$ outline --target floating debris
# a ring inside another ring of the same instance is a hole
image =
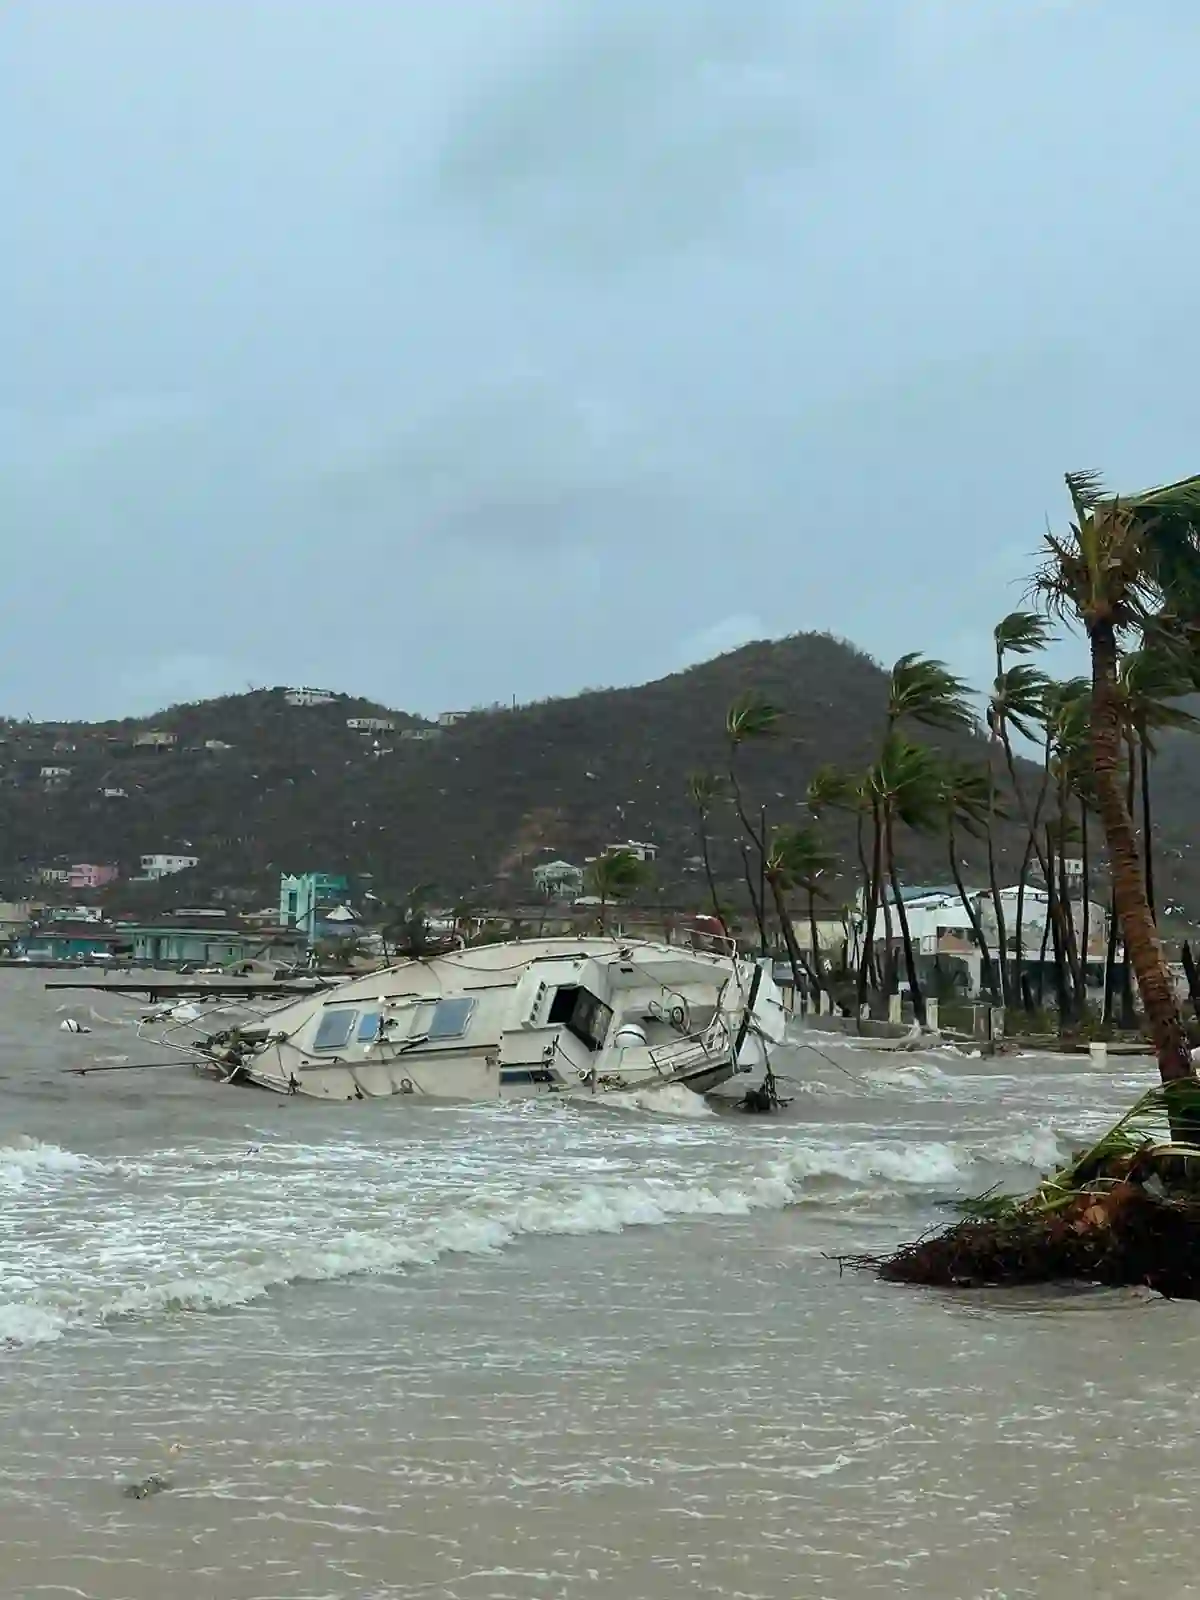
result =
[[[151,1497],[172,1488],[172,1480],[157,1473],[153,1473],[141,1480],[126,1485],[122,1492],[126,1499],[143,1499]]]

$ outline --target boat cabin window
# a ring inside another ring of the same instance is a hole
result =
[[[373,1011],[365,1011],[360,1017],[357,1029],[356,1038],[359,1043],[368,1044],[377,1042],[382,1037],[382,1019],[380,1013]]]
[[[592,1051],[601,1049],[607,1036],[613,1013],[610,1008],[584,988],[573,986],[560,986],[552,999],[547,1018],[548,1024],[561,1024]]]
[[[458,996],[440,1000],[431,1005],[425,1004],[416,1008],[411,1027],[410,1038],[427,1038],[431,1042],[461,1037],[465,1034],[476,1003],[475,996]]]
[[[349,1008],[338,1008],[324,1010],[319,1022],[313,1046],[314,1050],[319,1051],[340,1049],[347,1045],[353,1033],[357,1010]]]

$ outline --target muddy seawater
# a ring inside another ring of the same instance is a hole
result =
[[[790,1052],[793,1104],[772,1119],[689,1106],[318,1104],[216,1085],[175,1069],[71,1077],[72,1064],[158,1056],[133,1036],[131,1004],[46,991],[44,974],[8,971],[0,989],[0,1596],[120,1600],[717,1600],[993,1600],[1200,1596],[1192,1515],[1200,1484],[1196,1365],[1200,1308],[1133,1292],[939,1293],[892,1288],[836,1268],[834,1253],[885,1249],[947,1218],[946,1203],[997,1183],[1026,1184],[1150,1083],[1151,1064],[1026,1056],[991,1062],[951,1052],[873,1054],[824,1037]],[[168,1487],[136,1497],[124,1491],[154,1477]],[[60,1032],[68,1014],[93,1031]]]

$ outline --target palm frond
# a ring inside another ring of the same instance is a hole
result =
[[[976,718],[969,700],[970,688],[941,661],[913,652],[900,657],[893,666],[889,682],[888,715],[890,724],[905,718],[927,725],[948,728],[974,726]]]
[[[726,734],[731,743],[740,744],[748,740],[769,737],[777,732],[782,712],[758,692],[751,690],[738,697],[730,707],[726,717]]]
[[[1007,615],[996,625],[993,634],[997,654],[1001,659],[1006,655],[1028,655],[1040,651],[1053,641],[1053,634],[1048,618],[1036,612],[1018,610]]]

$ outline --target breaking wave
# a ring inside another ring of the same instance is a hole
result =
[[[373,1231],[349,1229],[313,1244],[274,1246],[247,1242],[205,1262],[182,1239],[172,1252],[189,1269],[174,1275],[170,1258],[138,1267],[135,1281],[63,1285],[51,1290],[11,1274],[6,1285],[12,1298],[0,1303],[0,1339],[12,1345],[42,1342],[118,1319],[234,1308],[291,1285],[431,1267],[450,1255],[492,1255],[530,1237],[603,1235],[697,1218],[733,1218],[820,1201],[822,1189],[857,1190],[866,1196],[925,1194],[984,1187],[990,1172],[1003,1168],[1049,1169],[1064,1154],[1053,1128],[1042,1128],[988,1141],[825,1144],[803,1139],[785,1142],[782,1154],[753,1168],[704,1174],[704,1181],[649,1176],[606,1183],[545,1184],[523,1193],[482,1194],[433,1215]],[[6,1161],[18,1163],[12,1170],[75,1171],[96,1163],[53,1146],[28,1142],[0,1151],[0,1174]]]
[[[10,1188],[21,1188],[29,1179],[43,1176],[68,1174],[89,1170],[103,1170],[101,1164],[55,1145],[30,1138],[19,1138],[15,1143],[0,1147],[0,1185]]]

